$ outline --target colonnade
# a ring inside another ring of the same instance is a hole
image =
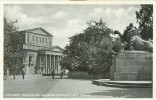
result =
[[[58,73],[60,73],[61,69],[60,63],[59,63],[62,58],[62,56],[58,55],[43,54],[39,56],[41,57],[39,58],[40,60],[40,65],[41,73],[44,74],[50,74],[52,70],[55,70],[56,75]]]

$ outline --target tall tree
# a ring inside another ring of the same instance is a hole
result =
[[[15,80],[15,75],[17,70],[21,68],[19,67],[24,67],[22,66],[23,62],[23,38],[22,34],[19,33],[17,27],[14,26],[12,22],[10,23],[9,24],[6,18],[4,18],[4,72],[5,74],[5,69],[8,68],[9,68],[10,73],[13,74],[14,74],[14,78]]]
[[[137,21],[139,24],[139,30],[141,31],[140,34],[143,39],[147,40],[150,39],[148,38],[153,39],[153,5],[151,4],[147,4],[149,5],[141,5],[141,7],[140,11],[136,11],[136,15]]]
[[[116,45],[110,35],[113,31],[109,28],[106,25],[101,19],[99,22],[94,21],[90,21],[88,24],[88,28],[87,28],[81,33],[75,35],[69,38],[70,40],[70,41],[69,45],[66,46],[64,52],[64,57],[61,63],[63,67],[64,67],[71,71],[75,70],[80,71],[87,71],[92,74],[101,75],[103,76],[104,73],[109,70],[109,69],[111,65],[111,57],[113,46],[116,51],[118,51],[118,47],[114,47],[114,43]],[[115,39],[114,41],[116,41]],[[118,43],[117,41],[116,43]]]

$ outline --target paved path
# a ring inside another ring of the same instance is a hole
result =
[[[29,75],[31,76],[26,76],[24,80],[23,81],[22,76],[16,76],[16,78],[14,81],[13,78],[10,78],[4,81],[4,97],[23,97],[21,98],[30,97],[42,97],[42,95],[35,95],[38,94],[45,94],[51,89],[52,89],[59,80],[60,79],[55,79],[54,81],[51,77],[33,76]]]
[[[129,98],[151,98],[152,96],[152,88],[119,88],[111,87],[99,86],[92,84],[92,80],[88,80],[70,79],[58,79],[52,80],[51,77],[33,76],[29,76],[29,79],[27,76],[24,81],[21,77],[20,77],[15,80],[11,79],[8,79],[4,81],[4,97],[9,97],[22,98],[31,97],[35,98],[41,97],[45,98],[58,97],[67,97],[65,98],[72,97],[101,97],[114,98],[112,97],[119,98],[124,98],[122,97]]]
[[[119,88],[111,87],[99,86],[92,84],[92,81],[90,80],[82,80],[66,79],[62,79],[64,80],[60,80],[47,94],[56,94],[56,96],[58,95],[60,97],[70,97],[68,96],[75,97],[105,97],[110,98],[114,97],[117,98],[119,97],[124,98],[122,97],[131,98],[148,98],[152,97],[152,89],[150,88]],[[45,97],[47,97],[46,95]]]

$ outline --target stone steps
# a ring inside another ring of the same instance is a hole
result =
[[[125,85],[127,84],[121,85],[123,84],[117,84],[107,83],[103,83],[102,86],[115,87],[129,88],[151,88],[151,85],[137,84],[129,84]]]
[[[104,80],[99,79],[101,80],[93,80],[93,84],[103,86],[114,87],[129,88],[151,88],[152,86],[152,82],[150,81],[111,81],[107,79],[108,80],[102,79]]]

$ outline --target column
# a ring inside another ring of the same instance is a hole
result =
[[[47,74],[47,55],[45,53],[45,74]]]
[[[56,69],[57,74],[58,72],[58,63],[57,58],[58,58],[56,54],[56,60],[55,58],[56,62],[56,65],[55,63]]]
[[[61,61],[62,56],[60,56],[59,59]],[[60,70],[62,67],[63,66],[60,66]]]
[[[28,38],[26,33],[25,36],[25,43],[28,43],[27,38]]]
[[[53,54],[51,57],[51,63],[52,61],[51,66],[51,71],[53,68]]]
[[[58,56],[56,54],[56,71],[58,74]]]
[[[50,74],[50,56],[49,54],[48,61],[48,74]]]
[[[42,56],[43,68],[43,72],[45,75],[45,55]]]
[[[59,55],[57,59],[58,61],[58,65],[57,63],[58,67],[58,72],[60,72],[59,60]]]
[[[40,72],[38,73],[42,74],[41,70],[42,64],[41,66],[42,62],[41,59],[41,55],[39,56],[39,60],[40,64],[39,62],[40,66]]]
[[[58,56],[58,70],[60,73],[61,68],[60,70],[60,56]]]
[[[47,53],[47,74],[49,74],[49,55]]]
[[[47,55],[47,73],[48,75],[49,67],[49,55]]]
[[[50,58],[49,63],[50,61],[49,66],[49,74],[51,71],[51,55],[48,57],[50,57],[49,60]]]
[[[53,64],[54,66],[53,67],[55,71],[55,54],[53,57]]]
[[[55,70],[57,74],[57,55],[55,55]]]

